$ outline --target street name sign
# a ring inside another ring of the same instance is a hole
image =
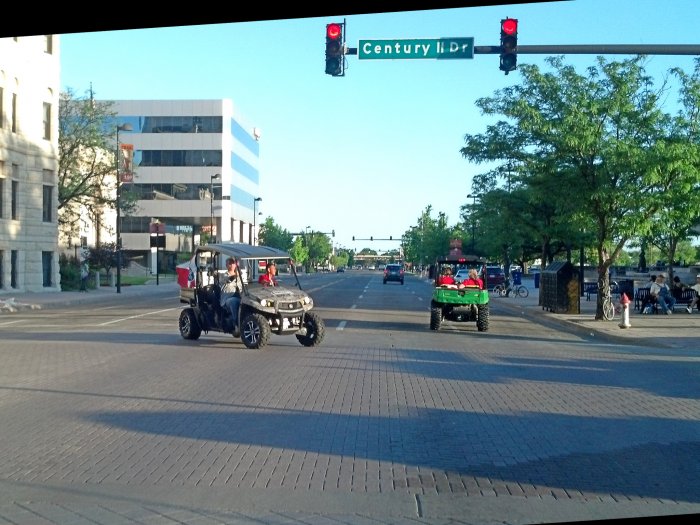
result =
[[[421,39],[365,40],[359,40],[358,51],[358,59],[472,59],[474,55],[474,37],[444,38]]]

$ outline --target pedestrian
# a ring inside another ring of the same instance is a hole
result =
[[[87,260],[84,260],[81,266],[80,275],[81,282],[80,287],[80,292],[87,292],[87,283],[89,275],[89,266]]]
[[[688,288],[695,290],[695,296],[686,308],[687,314],[692,314],[692,310],[698,303],[700,299],[700,273],[696,277],[696,283]]]

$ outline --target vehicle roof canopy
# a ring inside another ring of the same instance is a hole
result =
[[[486,259],[475,255],[461,255],[457,256],[442,256],[438,257],[436,262],[439,264],[486,264]]]
[[[195,252],[200,252],[213,251],[218,252],[226,256],[232,256],[238,259],[270,259],[274,258],[283,259],[288,259],[291,257],[288,252],[267,246],[251,245],[245,243],[223,242],[197,246]]]

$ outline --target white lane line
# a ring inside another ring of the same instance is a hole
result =
[[[157,314],[182,309],[179,307],[177,308],[168,308],[168,309],[149,312],[143,314],[125,317],[117,319],[113,319],[113,320],[98,324],[97,326],[104,326],[128,320]]]
[[[9,321],[1,323],[0,322],[0,326],[5,326],[9,325],[23,322],[23,320],[15,320],[13,321]]]
[[[343,330],[346,325],[347,322],[345,321],[341,321],[336,329],[336,330],[341,331]]]

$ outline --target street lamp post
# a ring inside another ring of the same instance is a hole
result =
[[[116,126],[116,145],[117,149],[116,154],[116,232],[117,269],[116,278],[116,292],[121,294],[121,268],[122,262],[121,229],[121,209],[120,211],[121,204],[120,200],[121,194],[120,156],[120,150],[119,131],[132,131],[132,125],[127,123]]]
[[[472,215],[471,220],[472,224],[471,247],[470,252],[473,256],[475,247],[475,221],[473,216],[475,209],[475,205],[478,195],[474,194],[468,194],[466,198],[472,198],[473,200],[472,211]]]
[[[213,205],[214,195],[214,180],[220,180],[221,176],[219,173],[210,176],[210,242],[216,242],[214,235],[213,225],[214,221]]]
[[[262,201],[262,197],[257,197],[253,199],[253,232],[252,245],[257,245],[257,241],[256,220],[257,213],[256,209],[256,206],[258,202]]]

